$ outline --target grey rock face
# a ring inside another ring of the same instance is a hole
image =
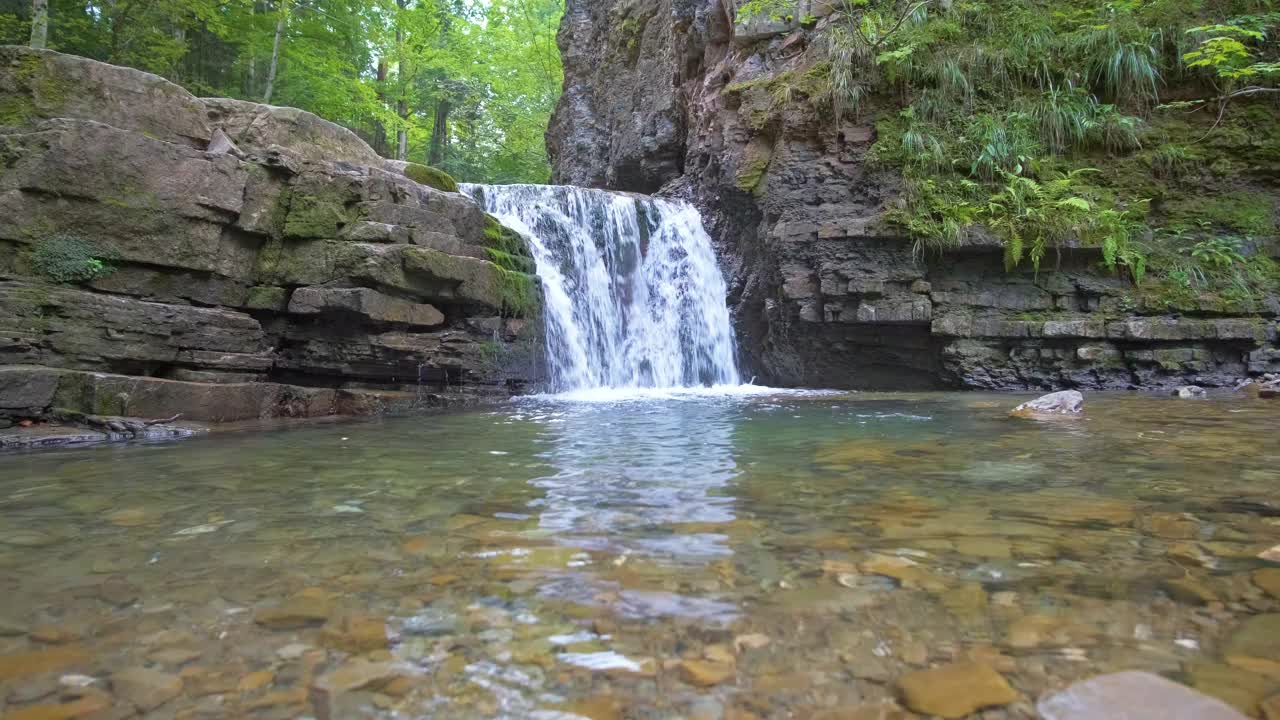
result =
[[[771,83],[802,66],[800,52],[822,32],[832,3],[808,2],[817,27],[738,22],[736,0],[568,0],[559,39],[566,71],[565,92],[547,135],[557,182],[682,196],[698,204],[719,251],[746,371],[761,383],[831,387],[965,387],[991,389],[1165,388],[1183,385],[1226,386],[1243,376],[1280,371],[1276,316],[1228,317],[1213,307],[1170,308],[1143,302],[1128,281],[1100,271],[1096,249],[1064,249],[1051,269],[1004,271],[999,240],[982,231],[969,231],[958,251],[939,256],[917,256],[910,240],[881,220],[898,200],[900,178],[868,161],[879,116],[899,110],[868,99],[859,115],[836,121],[800,101],[778,109]]]
[[[430,405],[500,394],[540,378],[538,309],[512,299],[513,281],[537,290],[537,279],[503,270],[486,259],[492,220],[469,198],[417,184],[386,163],[352,132],[303,111],[228,100],[199,100],[154,75],[51,52],[5,47],[0,48],[0,103],[17,109],[0,128],[0,319],[0,418],[38,417],[58,411],[216,421],[404,409],[415,400]],[[82,282],[57,282],[39,264],[43,248],[69,237],[90,248],[105,270]],[[494,356],[522,359],[520,369],[496,366]]]

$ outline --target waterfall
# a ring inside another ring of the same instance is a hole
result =
[[[544,289],[546,345],[553,390],[560,392],[601,388],[666,388],[740,384],[724,281],[697,210],[684,202],[571,187],[526,185],[494,186],[464,185],[463,190],[503,223],[528,237]]]

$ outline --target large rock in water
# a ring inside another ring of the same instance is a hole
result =
[[[513,238],[472,200],[413,181],[399,164],[386,162],[351,131],[300,110],[222,99],[200,99],[155,75],[48,51],[0,46],[0,284],[0,420],[73,412],[229,421],[261,417],[373,412],[501,396],[543,376],[537,351],[541,288],[535,277],[499,267],[487,259],[498,242],[510,254]]]
[[[1083,412],[1084,398],[1079,391],[1070,390],[1053,393],[1019,405],[1011,411],[1012,415],[1026,417],[1062,415],[1067,416],[1078,415]]]
[[[1043,720],[1247,720],[1245,716],[1229,705],[1184,686],[1149,673],[1132,671],[1099,676],[1075,684],[1062,691],[1043,698],[1036,706]]]

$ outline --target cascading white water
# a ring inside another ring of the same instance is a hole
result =
[[[678,201],[570,187],[526,185],[494,186],[467,185],[462,188],[500,221],[528,237],[545,293],[545,322],[551,381],[556,392],[605,388],[666,388],[740,384],[724,281],[697,209]]]

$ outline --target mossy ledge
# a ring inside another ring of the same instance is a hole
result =
[[[414,182],[446,192],[458,192],[458,185],[454,178],[444,171],[434,167],[415,163],[407,163],[404,168],[403,174]]]

